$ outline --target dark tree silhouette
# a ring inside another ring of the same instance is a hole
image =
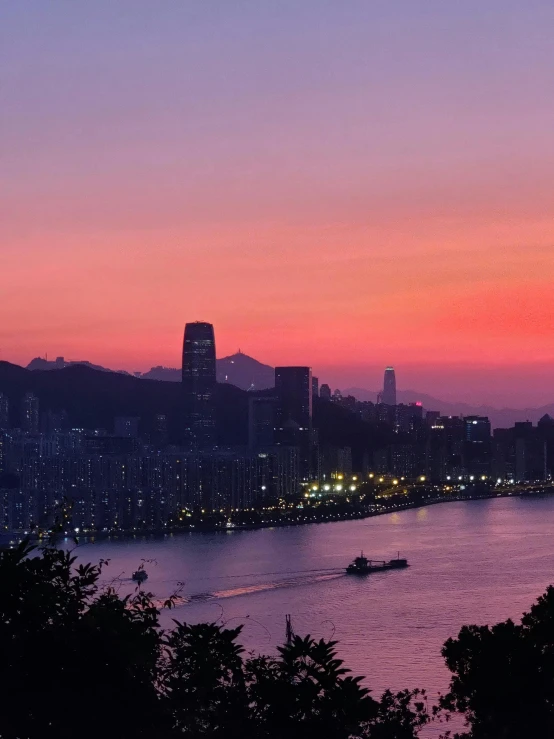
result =
[[[335,739],[412,739],[428,719],[423,693],[406,691],[398,694],[387,692],[379,701],[371,697],[359,678],[351,677],[336,656],[335,642],[296,637],[274,657],[246,656],[237,641],[241,628],[230,629],[214,624],[189,625],[177,622],[171,630],[160,629],[160,613],[150,594],[138,590],[132,595],[121,598],[113,587],[101,588],[98,581],[105,563],[78,565],[73,554],[50,547],[37,551],[25,543],[16,549],[0,551],[0,693],[2,700],[0,735],[3,739],[63,739],[71,737],[189,737],[193,739],[292,739],[313,736]],[[171,599],[165,605],[170,608],[175,602]]]
[[[441,699],[441,706],[446,712],[464,714],[469,731],[455,736],[476,739],[514,739],[554,737],[554,587],[550,586],[522,619],[519,625],[510,620],[492,626],[464,626],[456,639],[448,639],[442,653],[452,674],[449,693]]]

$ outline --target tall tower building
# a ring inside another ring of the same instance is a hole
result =
[[[32,434],[38,434],[39,426],[39,399],[31,392],[27,392],[23,398],[21,412],[21,427],[23,431]]]
[[[209,449],[215,445],[215,422],[214,393],[216,385],[216,363],[214,329],[212,324],[202,322],[186,323],[184,335],[182,369],[182,382],[184,401],[185,443],[193,449]]]
[[[312,426],[312,394],[313,390],[311,368],[307,367],[275,367],[275,387],[277,398],[277,415],[276,444],[286,446],[298,446],[300,454],[299,464],[301,479],[309,480],[312,470],[312,453],[313,449]]]
[[[278,399],[278,421],[281,425],[288,421],[293,421],[301,427],[311,427],[312,419],[312,396],[313,390],[311,368],[307,367],[275,367],[275,387]]]
[[[396,398],[396,381],[394,368],[389,366],[385,370],[383,391],[381,401],[383,404],[391,406],[396,406],[397,403]]]

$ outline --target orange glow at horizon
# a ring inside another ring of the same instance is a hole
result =
[[[267,364],[306,364],[332,386],[379,389],[385,365],[396,366],[400,387],[484,402],[494,396],[501,404],[552,402],[550,369],[554,364],[554,218],[554,148],[552,142],[554,60],[551,33],[552,8],[545,4],[437,3],[425,11],[411,0],[388,3],[297,3],[267,4],[165,3],[154,11],[150,0],[64,4],[63,9],[32,0],[6,9],[0,33],[4,63],[0,224],[0,359],[23,364],[46,353],[132,371],[147,371],[152,365],[179,366],[184,322],[203,319],[214,323],[218,357],[241,350]]]
[[[187,320],[206,319],[214,323],[219,357],[234,352],[238,347],[267,364],[302,363],[341,369],[366,365],[443,363],[461,365],[478,362],[493,367],[537,361],[554,361],[554,346],[547,339],[552,335],[554,308],[550,282],[554,269],[554,257],[548,221],[468,224],[450,219],[410,219],[406,224],[294,226],[252,224],[186,228],[168,232],[113,232],[93,234],[31,234],[3,257],[12,280],[3,295],[5,322],[1,332],[4,359],[24,363],[45,352],[131,370],[145,370],[155,364],[178,367],[182,329]],[[513,245],[531,237],[533,245],[522,247]]]

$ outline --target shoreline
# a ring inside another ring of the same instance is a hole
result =
[[[74,538],[79,542],[93,543],[97,541],[112,540],[126,540],[134,538],[150,537],[155,538],[187,534],[198,534],[213,533],[226,534],[237,532],[276,528],[343,522],[366,519],[406,510],[423,508],[427,506],[457,502],[496,499],[494,498],[538,497],[554,495],[554,484],[537,492],[519,491],[506,491],[432,498],[381,507],[377,510],[358,511],[317,516],[304,520],[287,520],[246,524],[238,524],[228,527],[214,525],[208,526],[169,527],[162,529],[130,530],[115,532],[84,532],[73,536],[68,532],[58,536],[59,541]],[[4,534],[5,539],[9,539],[9,545],[16,545],[27,539],[34,545],[39,544],[47,538],[38,536],[17,534]]]
[[[508,491],[496,493],[468,495],[460,495],[453,497],[444,497],[434,498],[423,501],[416,501],[365,512],[356,511],[351,514],[315,517],[309,520],[273,522],[250,524],[238,524],[232,527],[210,526],[202,527],[190,526],[186,528],[182,527],[174,527],[166,529],[115,532],[117,533],[95,533],[75,537],[80,541],[86,541],[92,543],[97,540],[113,539],[118,540],[126,540],[132,538],[173,536],[181,534],[196,534],[215,533],[226,534],[237,532],[318,524],[327,524],[366,519],[406,510],[423,508],[427,506],[447,503],[495,499],[500,498],[538,497],[554,495],[554,487],[538,492],[512,492]]]

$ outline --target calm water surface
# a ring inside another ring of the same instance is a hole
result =
[[[434,693],[447,687],[448,675],[440,655],[441,645],[465,623],[489,624],[508,617],[518,618],[554,579],[554,498],[510,498],[439,505],[358,521],[214,534],[187,534],[158,539],[103,541],[79,546],[80,558],[94,561],[102,557],[112,559],[106,574],[122,577],[121,590],[131,587],[127,579],[143,559],[156,561],[146,565],[149,575],[148,588],[161,598],[168,595],[183,581],[183,603],[170,615],[186,622],[221,619],[233,626],[244,623],[242,642],[247,649],[269,653],[284,639],[285,614],[291,613],[296,633],[339,639],[340,654],[354,673],[366,676],[367,685],[377,692],[386,688],[423,687]],[[344,567],[362,548],[367,556],[389,559],[399,551],[412,565],[407,570],[374,574],[362,577],[301,571]]]

